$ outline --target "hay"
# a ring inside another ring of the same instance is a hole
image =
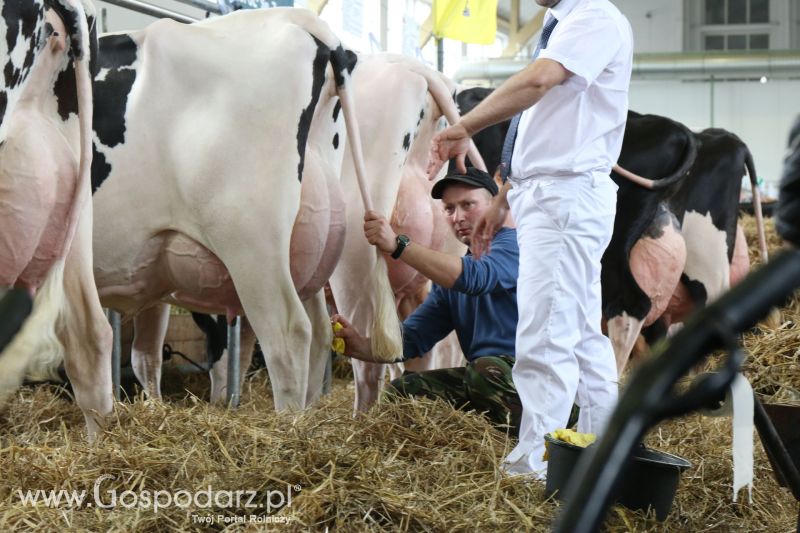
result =
[[[136,400],[117,404],[115,419],[96,446],[85,442],[83,417],[68,396],[51,386],[20,390],[0,420],[1,530],[151,531],[257,530],[311,531],[399,531],[548,530],[560,504],[544,498],[542,485],[499,476],[497,466],[515,442],[478,415],[457,411],[440,402],[423,400],[381,405],[356,419],[352,418],[353,385],[346,379],[336,379],[333,392],[316,407],[298,414],[274,413],[268,379],[262,370],[246,381],[239,410],[227,411],[207,404],[208,388],[206,376],[165,375],[166,403]],[[738,503],[731,503],[731,441],[729,420],[693,415],[658,425],[647,437],[647,445],[688,458],[694,466],[683,474],[669,520],[662,524],[640,513],[617,507],[608,513],[607,531],[750,531],[783,532],[795,529],[798,506],[788,491],[777,486],[760,442],[756,442],[754,501],[749,505],[743,492]],[[237,507],[136,509],[62,505],[58,508],[22,504],[16,491],[62,489],[86,490],[91,503],[94,483],[103,475],[114,476],[100,482],[104,504],[109,491],[177,490],[255,491],[253,503],[267,506],[291,488],[292,503],[270,513],[289,524],[207,524],[201,521],[219,515],[230,518],[268,515],[264,508]],[[774,329],[763,325],[744,336],[744,344],[750,354],[744,371],[764,400],[798,403],[800,334],[795,325],[800,318],[800,301],[796,299],[782,311],[782,324]]]

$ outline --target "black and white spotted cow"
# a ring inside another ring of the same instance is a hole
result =
[[[775,223],[777,232],[788,242],[796,246],[800,246],[800,116],[798,116],[790,130],[787,153],[784,163],[783,175],[780,186],[781,190],[778,209]]]
[[[738,222],[742,176],[747,173],[752,187],[761,258],[766,262],[767,254],[759,192],[756,185],[757,177],[751,153],[745,143],[738,136],[726,130],[713,128],[695,134],[699,147],[697,159],[687,179],[683,181],[669,203],[670,209],[680,221],[687,250],[687,259],[680,283],[665,313],[648,336],[659,337],[671,324],[680,323],[695,308],[712,302],[747,274],[750,266],[745,236]]]
[[[99,68],[95,85],[95,156],[92,172],[95,213],[95,276],[103,303],[135,317],[136,333],[150,331],[149,339],[134,341],[134,359],[141,358],[139,369],[160,367],[161,343],[151,341],[163,333],[168,315],[164,303],[174,303],[196,311],[247,316],[258,338],[269,340],[262,345],[273,388],[276,408],[303,408],[319,396],[332,334],[321,289],[341,255],[344,237],[343,195],[339,181],[347,129],[357,168],[364,168],[350,93],[356,56],[343,47],[324,22],[306,9],[273,9],[242,11],[187,26],[164,19],[139,32],[104,35],[100,41]],[[387,360],[399,351],[399,324],[395,313],[373,324],[371,335],[387,338]],[[393,307],[392,295],[385,280],[384,299]],[[138,376],[152,393],[152,379]]]
[[[16,389],[26,373],[41,376],[64,354],[66,369],[74,387],[76,400],[86,417],[90,438],[94,437],[106,415],[112,411],[111,378],[109,364],[111,332],[100,305],[92,274],[90,175],[92,98],[89,60],[95,43],[93,6],[76,1],[5,0],[0,11],[0,59],[3,63],[4,81],[0,97],[0,287],[21,286],[36,294],[32,315],[0,358],[0,404]]]
[[[644,115],[629,111],[623,143],[618,165],[639,175],[657,178],[658,186],[652,189],[644,188],[613,171],[611,177],[618,186],[616,215],[612,238],[602,260],[601,278],[603,301],[603,311],[607,332],[613,346],[619,374],[623,371],[633,347],[643,328],[653,324],[667,309],[686,264],[687,252],[677,217],[669,208],[668,202],[685,180],[696,160],[698,149],[695,137],[685,126],[665,117],[654,115]]]
[[[430,142],[443,117],[452,124],[458,119],[458,111],[452,96],[455,87],[449,79],[412,59],[390,54],[363,55],[353,74],[353,85],[359,124],[365,149],[364,156],[375,206],[378,211],[391,214],[389,219],[395,231],[409,236],[412,241],[434,249],[448,251],[453,239],[439,202],[430,197],[431,184],[426,175]],[[346,318],[360,331],[368,331],[379,312],[375,297],[365,284],[378,259],[374,247],[367,242],[363,233],[363,216],[359,209],[357,191],[352,185],[355,178],[353,167],[346,157],[342,177],[345,196],[347,227],[344,252],[330,280],[331,290],[339,313]],[[401,261],[389,261],[388,274],[401,316],[406,317],[424,299],[427,280],[415,270]],[[366,410],[377,400],[387,371],[384,365],[352,360],[356,385],[355,410]],[[485,168],[479,152],[470,146],[470,153],[476,167]],[[411,363],[436,365],[440,354],[433,353],[433,361]],[[456,246],[463,252],[463,245],[456,242]]]

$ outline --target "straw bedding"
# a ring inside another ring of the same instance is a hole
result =
[[[298,414],[274,413],[267,375],[261,370],[247,380],[240,409],[230,411],[207,405],[208,386],[205,376],[165,375],[166,402],[150,402],[139,397],[117,404],[114,419],[97,445],[86,443],[82,416],[68,394],[54,386],[22,389],[0,418],[0,530],[152,531],[227,530],[309,530],[402,531],[547,530],[559,504],[543,497],[543,485],[499,476],[497,466],[514,442],[477,415],[457,411],[439,402],[417,401],[379,405],[369,413],[351,418],[353,388],[346,376],[335,379],[333,392],[314,408]],[[730,420],[693,415],[657,426],[648,436],[647,445],[688,458],[694,466],[683,474],[671,515],[663,525],[643,514],[616,507],[609,512],[607,526],[609,531],[789,531],[795,528],[798,505],[786,489],[778,488],[760,443],[756,441],[755,480],[752,505],[742,491],[738,503],[732,503]],[[800,318],[800,300],[793,300],[774,327],[764,325],[744,337],[750,355],[744,372],[765,400],[800,404],[800,332],[795,325]],[[215,492],[252,491],[255,508],[229,506],[226,498],[210,507],[126,508],[121,504],[123,491],[202,491],[210,488]],[[108,506],[113,490],[120,498],[115,509],[83,505],[53,507],[22,504],[18,490],[87,490],[89,504],[98,478],[102,503]],[[247,524],[229,522],[252,514],[263,518]],[[287,523],[264,523],[267,514]]]

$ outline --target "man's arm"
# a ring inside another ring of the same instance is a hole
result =
[[[475,257],[479,258],[488,253],[489,254],[491,242],[494,236],[507,219],[510,209],[507,198],[508,191],[512,188],[510,182],[505,182],[498,193],[494,198],[491,205],[479,220],[475,224],[471,238],[471,242],[470,249]]]
[[[439,341],[448,335],[453,329],[453,320],[448,303],[443,295],[443,289],[435,286],[426,299],[403,323],[403,353],[398,355],[396,362],[400,362],[424,355]],[[350,322],[340,315],[336,314],[331,319],[332,324],[339,323],[342,327],[334,332],[334,336],[345,340],[344,355],[367,362],[383,362],[374,360],[371,349],[371,340],[356,330]]]
[[[477,296],[491,293],[500,289],[511,290],[517,287],[519,256],[519,251],[515,232],[511,230],[497,232],[492,242],[492,251],[480,259],[470,256],[463,257],[463,264],[464,272],[454,285],[453,290],[472,296]]]
[[[465,115],[456,123],[434,136],[431,146],[431,153],[428,168],[428,176],[431,180],[436,176],[444,163],[450,159],[456,158],[456,168],[461,172],[466,172],[465,159],[470,137],[485,128],[508,119],[534,105],[553,87],[560,84],[573,74],[556,61],[542,58],[538,59],[510,78],[471,111]]]
[[[412,241],[403,251],[399,259],[413,268],[435,283],[445,288],[452,288],[455,282],[461,275],[463,268],[461,258],[428,248]],[[374,211],[368,211],[365,216],[364,230],[368,241],[379,248],[382,252],[390,254],[397,248],[396,235],[386,218]]]

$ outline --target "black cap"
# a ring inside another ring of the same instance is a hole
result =
[[[448,174],[443,178],[434,184],[430,195],[435,199],[441,199],[445,187],[454,183],[463,183],[478,188],[484,188],[490,192],[493,197],[498,193],[498,188],[494,180],[488,173],[473,167],[468,167],[466,173],[455,172]]]

